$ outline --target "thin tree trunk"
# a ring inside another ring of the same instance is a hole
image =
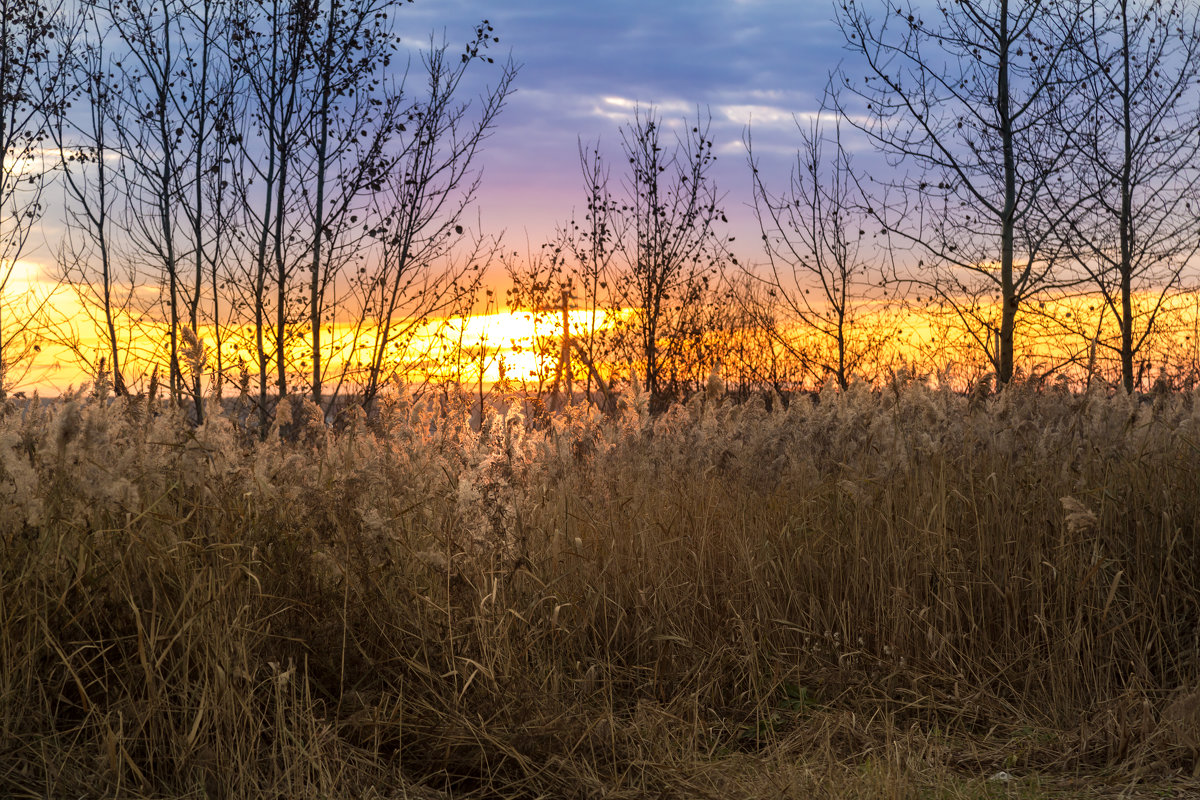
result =
[[[310,311],[312,374],[312,396],[314,404],[320,407],[322,402],[321,312],[322,308],[321,275],[321,252],[324,227],[324,201],[326,177],[331,85],[331,50],[334,33],[335,9],[332,2],[329,14],[327,38],[323,50],[323,67],[321,104],[319,113],[320,133],[316,142],[316,187],[310,284]]]
[[[1002,0],[1000,15],[999,58],[997,101],[1003,152],[1004,201],[1001,222],[1001,295],[1002,303],[997,380],[1004,385],[1012,381],[1014,370],[1014,335],[1017,300],[1014,281],[1014,258],[1015,216],[1017,196],[1013,122],[1010,109],[1009,62],[1009,0]]]
[[[1123,86],[1122,91],[1123,156],[1120,178],[1121,204],[1119,225],[1120,247],[1120,258],[1119,271],[1122,312],[1120,317],[1122,379],[1125,390],[1131,394],[1134,388],[1133,353],[1132,285],[1133,255],[1132,167],[1134,158],[1132,135],[1133,118],[1131,104],[1131,57],[1129,45],[1128,6],[1127,0],[1121,0],[1122,41],[1127,44],[1122,49]]]

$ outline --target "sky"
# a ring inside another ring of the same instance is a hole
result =
[[[632,118],[635,107],[656,109],[665,122],[681,125],[698,114],[711,115],[711,133],[719,157],[712,174],[723,196],[729,235],[737,238],[731,248],[744,265],[760,259],[758,227],[751,209],[751,177],[742,138],[751,124],[755,149],[775,190],[784,190],[798,143],[795,117],[804,122],[817,110],[830,73],[844,56],[842,34],[833,21],[833,0],[508,0],[416,0],[399,8],[397,18],[415,63],[433,36],[455,47],[469,40],[480,21],[487,18],[500,40],[489,52],[498,62],[508,55],[520,66],[514,89],[479,162],[484,174],[476,205],[480,233],[501,236],[507,252],[533,253],[585,203],[578,159],[579,142],[598,142],[613,170],[613,191],[620,191],[620,127]],[[69,354],[44,352],[29,382],[44,386],[78,384],[83,374],[69,367]],[[32,246],[24,258],[44,266],[50,261],[62,228],[49,213],[42,223],[43,245]],[[495,81],[500,66],[479,64],[475,77]],[[487,282],[502,291],[508,279],[496,269]]]
[[[599,141],[617,178],[620,164],[620,126],[631,118],[635,105],[655,106],[666,121],[682,122],[685,116],[712,113],[712,133],[719,155],[713,178],[723,193],[736,253],[753,261],[756,235],[743,134],[751,123],[756,154],[777,173],[777,188],[782,189],[798,142],[794,117],[816,111],[829,76],[844,56],[842,34],[833,21],[833,0],[610,0],[603,2],[555,0],[417,0],[400,14],[406,37],[416,44],[444,31],[450,42],[465,41],[478,21],[488,18],[500,39],[493,56],[510,54],[520,67],[515,90],[482,157],[484,176],[477,207],[484,232],[503,232],[506,249],[525,253],[527,241],[534,251],[584,201],[578,161],[578,143]]]

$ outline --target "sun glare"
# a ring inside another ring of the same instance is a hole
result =
[[[3,282],[6,292],[24,292],[30,289],[32,284],[42,282],[41,267],[37,263],[26,260],[19,260],[15,261],[0,261],[0,282]]]
[[[392,342],[383,367],[384,376],[403,382],[447,381],[467,387],[492,386],[503,380],[520,385],[536,385],[553,373],[561,349],[562,313],[503,312],[431,319]],[[41,281],[39,267],[31,262],[18,262],[12,272],[10,296],[34,297],[34,289],[54,294],[44,311],[54,318],[51,328],[60,335],[39,337],[15,389],[53,397],[93,381],[103,359],[108,359],[109,347],[103,335],[101,309],[81,304],[75,294]],[[140,348],[119,347],[125,383],[134,388],[145,383],[156,366],[163,364],[170,337],[167,325],[143,320],[135,325],[125,314],[118,319],[118,336],[125,342],[142,341]],[[367,366],[378,343],[378,332],[342,322],[323,328],[322,362],[327,375],[359,372]],[[252,329],[222,329],[222,365],[229,378],[243,367],[253,375],[257,361]],[[287,355],[295,381],[307,378],[312,353],[306,327],[291,328]],[[209,350],[207,369],[216,369],[217,329],[203,324],[197,332]],[[585,335],[591,325],[590,311],[568,311],[568,322],[573,336]]]
[[[384,354],[378,353],[379,331],[342,322],[323,327],[321,362],[327,381],[344,375],[343,390],[354,392],[376,362],[382,382],[407,384],[446,383],[479,392],[501,384],[518,389],[543,390],[555,379],[562,353],[563,317],[561,313],[502,312],[430,320],[410,326],[394,322]],[[23,314],[41,313],[50,322],[24,343],[19,367],[11,368],[8,378],[15,390],[52,396],[91,384],[102,365],[111,370],[111,349],[104,335],[101,309],[82,303],[70,288],[48,280],[39,264],[23,259],[7,270],[5,335]],[[955,363],[967,371],[951,378],[955,386],[987,368],[981,348],[985,341],[991,358],[1000,317],[998,303],[980,302],[970,322],[950,308],[927,307],[905,310],[882,304],[863,303],[848,335],[855,346],[873,349],[869,362],[859,361],[855,373],[869,380],[903,365],[939,373]],[[1096,296],[1084,296],[1022,308],[1020,360],[1029,374],[1045,374],[1110,358],[1112,318]],[[117,324],[123,381],[134,391],[144,390],[156,368],[162,383],[169,349],[169,330],[164,323],[121,315]],[[212,381],[218,362],[215,344],[221,342],[220,362],[225,391],[231,391],[243,369],[256,387],[259,361],[252,328],[202,326],[197,332],[208,348],[206,380]],[[1161,331],[1140,355],[1152,368],[1164,353],[1196,350],[1200,305],[1190,293],[1166,302],[1155,325]],[[816,364],[836,362],[830,337],[799,325],[781,325],[775,333],[787,340],[783,348]],[[305,325],[289,327],[285,350],[291,391],[303,391],[311,375],[311,342]],[[728,349],[773,347],[752,331],[735,343],[728,332],[709,344]],[[566,315],[572,337],[586,337],[593,321],[590,311],[574,309]],[[1156,298],[1137,296],[1134,311],[1143,322]],[[267,336],[269,372],[274,380],[274,334]],[[601,312],[595,323],[599,331],[612,325]],[[573,352],[573,373],[578,376],[582,367]]]

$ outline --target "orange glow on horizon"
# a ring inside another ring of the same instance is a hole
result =
[[[500,312],[431,320],[413,327],[405,336],[390,345],[383,378],[406,383],[447,382],[467,388],[491,387],[503,378],[516,387],[545,390],[553,381],[561,347],[562,313]],[[91,385],[107,351],[100,310],[84,302],[71,288],[48,279],[35,261],[21,261],[11,266],[5,297],[22,300],[6,303],[5,336],[15,324],[14,307],[45,312],[28,349],[28,357],[9,371],[10,390],[52,396]],[[952,310],[930,306],[907,310],[883,302],[861,305],[851,344],[858,347],[868,336],[884,343],[853,372],[856,379],[879,380],[902,365],[929,375],[945,374],[955,387],[991,371],[982,351],[981,338],[990,335],[983,327],[973,333]],[[1073,298],[1026,305],[1020,315],[1016,342],[1018,362],[1025,374],[1077,374],[1093,367],[1107,376],[1118,362],[1112,347],[1119,339],[1111,314],[1095,294]],[[1200,364],[1200,292],[1192,291],[1169,298],[1160,313],[1158,328],[1137,359],[1146,362],[1149,380],[1169,363]],[[123,376],[131,391],[144,391],[157,364],[160,384],[165,383],[168,330],[164,324],[122,316],[118,321]],[[377,331],[341,322],[322,327],[322,358],[327,387],[346,377],[345,389],[355,389],[377,344]],[[244,326],[222,328],[223,392],[235,392],[240,362],[257,385],[253,329]],[[311,374],[309,330],[301,324],[290,329],[286,350],[292,391],[306,389]],[[833,363],[830,338],[787,322],[780,327],[794,352],[802,352],[811,364]],[[216,365],[217,330],[203,325],[198,333],[210,349],[205,367],[208,381]],[[573,309],[567,313],[573,335],[584,335],[591,322],[590,311]],[[983,303],[975,310],[978,319],[997,321],[1000,315],[997,303]],[[1136,312],[1143,321],[1156,297],[1142,294],[1135,299]],[[731,347],[741,334],[720,334],[708,345]],[[744,338],[751,350],[764,347],[762,337],[750,332]],[[810,368],[802,382],[811,387],[824,379]],[[600,313],[597,329],[612,326]],[[582,369],[573,356],[575,377]],[[774,357],[789,357],[781,349]]]
[[[536,385],[552,372],[561,339],[562,313],[502,312],[434,319],[416,326],[400,340],[408,344],[402,354],[394,342],[385,371],[411,381],[446,380],[467,387],[479,385],[491,386],[505,377],[512,382]],[[50,299],[44,303],[49,330],[36,337],[36,348],[15,377],[11,391],[53,397],[93,384],[103,358],[107,369],[111,369],[100,309],[88,306],[73,292],[43,279],[36,264],[23,263],[13,274],[11,297],[20,294]],[[123,378],[132,391],[144,390],[157,365],[160,385],[165,379],[170,326],[143,320],[134,325],[127,315],[119,315],[118,332],[129,339],[119,348]],[[378,343],[376,330],[356,327],[351,323],[339,322],[322,326],[322,369],[331,384],[342,374],[364,369]],[[256,375],[255,338],[251,326],[224,326],[221,332],[225,392],[235,385],[239,363]],[[307,326],[290,327],[286,349],[293,386],[310,379],[311,340]],[[215,370],[217,331],[210,325],[201,325],[197,332],[207,349],[206,370]],[[567,314],[573,335],[587,330],[591,321],[589,311],[571,310]],[[274,338],[265,336],[267,349],[273,352]]]

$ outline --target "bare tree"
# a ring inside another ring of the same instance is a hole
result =
[[[372,247],[371,227],[359,222],[369,215],[374,198],[383,192],[386,177],[395,164],[394,142],[413,120],[403,81],[394,82],[385,75],[402,44],[393,32],[388,0],[331,0],[318,11],[319,36],[312,42],[313,73],[307,89],[313,113],[307,124],[307,145],[311,153],[310,175],[300,183],[300,194],[309,202],[305,217],[310,218],[308,262],[308,324],[310,340],[311,390],[314,403],[322,404],[326,366],[323,357],[322,326],[333,322],[339,310],[335,292],[338,275],[363,261],[362,252]]]
[[[832,133],[822,127],[822,115],[818,113],[805,128],[796,120],[801,143],[788,189],[776,196],[766,186],[754,156],[752,140],[748,131],[745,140],[753,176],[755,209],[770,273],[763,277],[802,328],[772,325],[776,339],[796,358],[807,365],[819,382],[831,375],[843,389],[862,360],[875,354],[883,344],[882,332],[863,322],[864,307],[883,298],[884,272],[872,259],[873,221],[866,214],[858,176],[854,173],[849,154],[843,144],[840,120],[834,120]]]
[[[196,420],[204,420],[202,374],[213,351],[201,343],[199,331],[210,324],[217,340],[214,388],[220,392],[225,344],[236,343],[256,363],[259,423],[265,432],[271,389],[284,396],[311,359],[311,394],[320,403],[332,378],[332,404],[343,386],[365,387],[370,399],[394,372],[395,358],[431,315],[458,310],[471,302],[492,246],[484,236],[464,234],[464,215],[479,185],[478,155],[511,89],[517,67],[509,60],[475,103],[461,98],[476,63],[494,64],[487,48],[500,40],[485,19],[459,52],[432,45],[421,61],[422,88],[392,66],[404,49],[391,0],[257,0],[250,2],[157,0],[141,5],[111,0],[82,0],[81,16],[92,21],[87,38],[72,51],[72,85],[47,95],[63,105],[50,127],[58,163],[65,167],[66,213],[73,225],[59,256],[100,328],[120,392],[129,358],[117,344],[140,311],[152,329],[165,323],[172,395],[194,397]],[[148,276],[153,299],[134,309],[129,299]],[[22,209],[22,244],[37,205]],[[351,357],[331,366],[327,354],[338,348]],[[35,144],[43,134],[22,129]],[[44,89],[48,68],[36,75]]]
[[[607,387],[598,371],[598,366],[606,355],[607,339],[603,323],[611,313],[610,282],[613,278],[615,253],[626,232],[624,228],[627,220],[620,212],[620,205],[609,188],[610,172],[602,157],[599,142],[585,146],[581,141],[578,148],[580,171],[587,194],[586,210],[581,223],[574,220],[559,228],[553,247],[556,253],[570,257],[571,262],[567,268],[573,278],[570,282],[582,292],[582,308],[588,314],[583,331],[571,331],[574,346],[587,362],[586,389],[588,396],[592,396],[593,382],[607,396]]]
[[[726,249],[715,229],[726,218],[719,206],[720,198],[710,173],[715,158],[709,133],[710,120],[699,117],[682,134],[676,133],[673,147],[663,142],[661,119],[654,110],[636,110],[633,120],[622,129],[622,146],[629,167],[618,213],[624,216],[623,235],[615,244],[614,302],[634,310],[625,330],[633,335],[646,389],[655,403],[661,405],[669,392],[683,388],[671,380],[672,356],[679,355],[704,332],[696,323],[701,304],[710,297]]]
[[[363,333],[370,332],[365,375],[362,379],[364,405],[370,405],[392,373],[396,356],[406,350],[417,329],[432,317],[457,309],[474,298],[482,268],[495,252],[494,246],[478,236],[466,251],[454,254],[454,245],[464,237],[464,213],[475,197],[480,177],[476,160],[482,146],[494,126],[512,86],[518,67],[510,60],[501,66],[495,82],[479,98],[478,108],[459,98],[468,68],[477,61],[494,62],[486,53],[487,44],[498,40],[485,19],[461,53],[452,52],[447,44],[432,45],[422,59],[426,90],[406,114],[407,127],[399,133],[397,153],[376,197],[370,230],[379,247],[350,284],[358,299],[360,312],[354,335],[355,350]]]
[[[598,144],[577,144],[580,171],[587,197],[583,217],[573,214],[569,222],[558,225],[550,240],[542,244],[538,253],[520,262],[518,253],[502,261],[513,284],[507,293],[510,309],[532,315],[534,324],[534,349],[538,362],[536,391],[540,394],[547,379],[546,364],[554,367],[552,406],[556,400],[560,386],[568,386],[567,401],[571,397],[569,389],[579,371],[588,399],[595,400],[594,389],[600,390],[602,403],[609,402],[609,387],[600,370],[607,355],[608,339],[604,322],[620,321],[620,305],[609,285],[614,276],[614,257],[627,220],[609,187],[610,171],[604,161]],[[586,320],[571,322],[570,311],[584,310]],[[554,323],[546,325],[543,316],[553,313]]]
[[[176,0],[161,0],[145,5],[102,1],[89,3],[88,11],[99,15],[120,57],[113,60],[120,89],[110,95],[113,105],[111,118],[114,148],[126,168],[119,173],[125,184],[121,194],[124,201],[122,224],[128,235],[127,256],[156,277],[163,290],[156,300],[167,327],[168,384],[172,399],[179,400],[184,388],[179,356],[179,328],[185,319],[181,269],[183,248],[179,236],[185,144],[182,116],[179,109],[177,74],[181,68],[183,33],[179,25],[182,9]]]
[[[122,337],[131,335],[128,315],[132,309],[133,275],[122,274],[113,229],[113,207],[123,180],[113,175],[125,166],[110,142],[115,92],[121,91],[113,77],[117,69],[106,52],[94,8],[84,10],[88,36],[81,37],[69,58],[71,80],[49,128],[63,171],[65,214],[68,224],[58,261],[65,283],[74,289],[84,313],[100,317],[92,320],[105,347],[106,369],[111,371],[115,393],[120,396],[127,392]],[[73,110],[70,99],[79,98],[87,111]],[[92,371],[98,375],[100,368],[95,364]]]
[[[31,354],[34,344],[29,335],[33,316],[29,312],[17,316],[14,300],[9,294],[31,233],[43,214],[42,196],[48,173],[54,168],[54,158],[47,158],[47,120],[54,114],[54,104],[62,101],[62,71],[58,45],[71,34],[58,18],[59,9],[37,0],[0,0],[0,399],[4,399],[11,377],[8,371]]]
[[[248,313],[257,378],[259,428],[265,436],[270,411],[269,392],[273,384],[280,398],[287,393],[288,346],[293,335],[290,326],[305,318],[302,300],[293,293],[293,279],[303,259],[302,250],[312,240],[305,231],[304,206],[298,187],[303,185],[306,132],[311,110],[305,103],[305,77],[318,18],[316,3],[309,0],[260,0],[240,7],[233,24],[238,31],[232,42],[230,56],[237,79],[246,99],[246,113],[235,137],[238,147],[230,168],[230,182],[234,200],[231,211],[237,218],[229,284],[237,290],[236,309]]]
[[[533,394],[540,397],[549,382],[554,399],[562,382],[570,382],[569,366],[572,333],[567,316],[574,286],[569,270],[569,257],[558,242],[543,243],[537,253],[528,253],[523,257],[517,252],[506,254],[500,259],[511,282],[510,288],[506,290],[506,304],[510,313],[524,314],[529,323],[530,343],[518,345],[518,352],[527,353],[533,360],[534,368],[518,378],[527,389],[533,383]]]
[[[222,254],[230,234],[227,216],[222,211],[229,201],[226,178],[235,136],[234,116],[237,112],[236,90],[238,81],[225,54],[233,34],[228,0],[196,0],[181,11],[184,32],[180,44],[182,65],[179,71],[178,91],[171,94],[182,124],[182,134],[186,147],[180,155],[181,183],[179,201],[187,234],[182,238],[191,251],[179,256],[190,265],[191,274],[185,296],[191,331],[198,337],[204,318],[205,283],[208,278],[211,311],[207,314],[215,339],[215,392],[220,398],[223,366],[221,349],[222,335],[219,275],[222,265]],[[195,357],[205,349],[189,344],[193,359],[191,390],[197,422],[204,420],[202,376]]]
[[[232,57],[249,96],[248,123],[231,173],[242,221],[239,246],[244,253],[239,308],[249,310],[259,377],[260,422],[266,423],[268,386],[273,383],[281,397],[288,392],[289,374],[308,367],[313,400],[332,405],[345,385],[357,385],[368,404],[392,374],[396,355],[428,317],[469,301],[479,273],[479,250],[450,264],[451,246],[463,236],[463,214],[479,184],[473,161],[502,107],[516,69],[511,63],[502,67],[498,83],[481,98],[478,113],[458,98],[467,71],[474,62],[492,62],[485,49],[497,39],[489,22],[480,23],[462,53],[452,53],[447,45],[433,46],[421,59],[425,91],[414,90],[408,70],[393,78],[390,67],[402,48],[389,4],[378,0],[273,0],[270,6],[250,10]],[[302,325],[309,341],[303,362],[291,364],[291,344],[299,345]]]
[[[1079,44],[1079,16],[1076,4],[1059,0],[945,0],[935,2],[930,22],[916,6],[889,3],[884,19],[874,19],[859,1],[845,0],[835,12],[848,46],[859,58],[839,73],[844,92],[837,109],[890,158],[899,175],[883,185],[870,210],[898,245],[910,244],[916,262],[913,281],[952,306],[993,365],[1001,383],[1013,379],[1015,334],[1022,304],[1056,281],[1057,254],[1054,235],[1068,209],[1053,210],[1048,190],[1067,171],[1071,150],[1066,115],[1082,116],[1083,109],[1071,94],[1083,76],[1069,72],[1077,63],[1068,56]]]
[[[59,259],[88,309],[99,308],[117,392],[125,389],[116,328],[131,326],[130,314],[141,314],[157,351],[162,327],[166,322],[169,385],[174,398],[191,397],[197,421],[204,421],[202,375],[205,365],[193,362],[185,383],[178,340],[184,326],[196,342],[203,322],[220,323],[219,290],[215,279],[221,238],[227,227],[225,214],[210,212],[209,203],[221,209],[234,94],[227,58],[229,29],[226,0],[206,0],[182,5],[169,0],[143,5],[87,0],[78,9],[88,28],[72,55],[73,96],[85,101],[57,116],[53,134],[66,172],[67,217],[74,223]],[[139,310],[130,301],[140,277],[148,277],[157,293]],[[211,315],[205,311],[205,298],[211,297]]]
[[[1070,218],[1067,245],[1092,288],[1098,291],[1118,330],[1117,342],[1098,334],[1093,340],[1119,355],[1123,387],[1132,393],[1138,377],[1134,359],[1153,332],[1165,300],[1179,287],[1184,272],[1200,248],[1200,96],[1200,12],[1193,3],[1111,0],[1090,4],[1078,55],[1084,62],[1089,79],[1085,84],[1089,113],[1077,130],[1079,143],[1073,171],[1075,178],[1059,203],[1070,203],[1072,186],[1083,187],[1086,201]]]
[[[795,322],[795,313],[781,297],[781,292],[753,270],[742,270],[726,276],[724,327],[721,331],[722,372],[728,391],[744,397],[756,392],[773,391],[782,397],[803,386],[806,376],[812,371],[809,356],[796,345],[794,333],[790,328]]]

